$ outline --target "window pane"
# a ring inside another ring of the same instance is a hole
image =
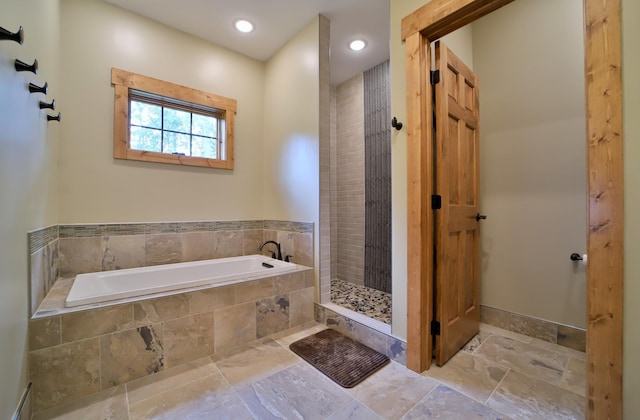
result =
[[[187,156],[191,155],[190,154],[190,136],[187,134],[181,134],[169,132],[164,132],[164,137],[163,152],[171,154],[172,153],[181,153]]]
[[[167,130],[176,131],[184,133],[190,133],[191,118],[191,114],[188,112],[178,110],[164,107],[164,129]]]
[[[217,137],[216,129],[217,127],[217,119],[213,117],[196,114],[193,114],[192,127],[192,134],[205,136],[212,137]]]
[[[162,118],[161,120],[162,110],[160,106],[135,101],[131,101],[130,105],[131,119],[131,124],[136,125],[155,128],[161,128]]]
[[[161,152],[162,147],[161,134],[161,130],[136,127],[132,126],[130,129],[130,149],[149,151]]]
[[[215,159],[217,156],[216,150],[217,148],[217,140],[205,137],[193,136],[192,143],[192,156],[202,157]]]

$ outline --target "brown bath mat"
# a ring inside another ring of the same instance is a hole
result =
[[[388,357],[332,329],[327,329],[292,343],[289,347],[295,353],[338,384],[346,388],[352,388],[389,362]]]

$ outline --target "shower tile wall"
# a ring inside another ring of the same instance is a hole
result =
[[[335,144],[336,202],[336,210],[332,215],[332,224],[337,225],[337,235],[331,239],[336,241],[337,264],[337,270],[332,277],[364,286],[364,217],[365,213],[364,170],[364,109],[363,76],[360,74],[338,86],[336,90],[336,136]]]

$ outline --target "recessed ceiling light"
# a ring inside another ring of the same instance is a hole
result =
[[[366,44],[366,42],[362,40],[358,39],[353,41],[349,44],[349,48],[353,51],[360,51],[365,48]]]
[[[254,27],[252,23],[247,20],[242,19],[238,19],[240,20],[235,21],[234,25],[237,30],[244,33],[248,33],[253,31]]]

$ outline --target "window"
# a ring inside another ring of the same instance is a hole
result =
[[[112,83],[115,87],[114,142],[114,158],[226,169],[233,169],[233,130],[236,101],[231,99],[113,68],[112,73]]]

